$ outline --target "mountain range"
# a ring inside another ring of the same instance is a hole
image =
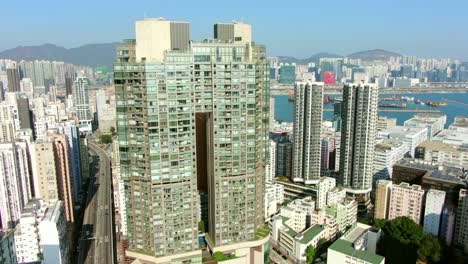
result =
[[[0,52],[0,59],[25,60],[48,60],[63,61],[71,64],[95,67],[101,65],[111,68],[115,58],[115,48],[117,43],[104,43],[100,44],[89,44],[74,48],[69,49],[52,44],[46,44],[34,46],[20,46]],[[392,56],[401,56],[400,54],[380,49],[363,51],[351,54],[345,57],[356,59],[361,59],[366,61],[385,60]],[[313,55],[307,58],[301,59],[289,56],[277,56],[280,62],[289,63],[306,64],[310,62],[319,62],[320,58],[341,58],[345,56],[335,54],[322,52]]]
[[[115,47],[117,43],[105,43],[101,44],[89,44],[74,48],[69,49],[52,44],[46,44],[35,46],[20,46],[0,52],[0,59],[25,60],[39,60],[62,61],[77,65],[90,66],[94,67],[100,65],[111,67],[115,59]]]

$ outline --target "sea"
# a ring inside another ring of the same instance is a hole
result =
[[[453,123],[455,116],[468,116],[468,92],[463,94],[457,93],[452,94],[448,93],[442,93],[434,94],[426,93],[424,94],[410,94],[392,95],[386,94],[380,95],[381,98],[385,97],[400,96],[414,97],[414,101],[419,100],[424,102],[431,101],[447,103],[448,107],[433,107],[425,105],[416,104],[412,101],[402,102],[407,104],[407,109],[432,110],[438,110],[447,115],[446,127]],[[287,95],[279,95],[274,97],[275,99],[275,120],[282,120],[286,122],[293,122],[294,118],[294,102],[289,101]],[[386,116],[390,118],[397,118],[397,125],[403,125],[403,122],[413,117],[416,113],[412,112],[379,112],[379,116]],[[333,112],[324,112],[323,120],[332,120],[333,116]],[[444,100],[443,98],[467,104],[467,105],[463,105]],[[325,105],[325,108],[329,109],[333,109],[333,104],[330,103]],[[341,95],[330,95],[331,98],[337,98],[341,99]],[[387,101],[383,103],[396,103]]]

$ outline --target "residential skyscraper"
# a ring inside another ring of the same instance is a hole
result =
[[[27,155],[26,150],[22,148],[24,145],[15,146],[17,145],[14,143],[1,143],[0,146],[0,228],[14,228],[16,225],[20,217],[21,211],[31,197],[29,181],[29,171],[27,171],[27,160],[24,160],[24,155]]]
[[[403,182],[398,185],[394,184],[390,187],[391,191],[390,196],[388,217],[389,221],[398,217],[404,216],[408,217],[414,221],[415,223],[420,224],[423,217],[424,194],[424,190],[418,185],[412,185]]]
[[[68,72],[66,72],[65,75],[65,84],[66,92],[66,96],[72,95],[73,93],[72,86],[73,88],[72,76],[69,75],[72,75]]]
[[[302,182],[306,184],[314,184],[319,181],[321,174],[320,168],[321,162],[321,146],[322,142],[321,138],[322,124],[324,87],[323,83],[299,82],[295,86],[295,117],[294,124],[293,181],[296,182]]]
[[[11,92],[19,92],[20,90],[20,84],[19,73],[17,68],[8,68],[7,71],[8,87],[8,91]]]
[[[72,177],[70,153],[68,142],[66,135],[58,134],[53,134],[49,136],[53,139],[53,149],[54,153],[56,170],[58,189],[58,195],[60,200],[63,201],[63,205],[65,210],[65,215],[67,222],[74,223],[73,205],[72,190],[72,182],[71,177]],[[81,188],[81,186],[73,186],[75,188]]]
[[[445,199],[445,192],[433,189],[430,189],[427,193],[426,197],[424,215],[424,221],[423,230],[425,234],[430,234],[435,236],[439,236],[439,231],[440,229]]]
[[[250,263],[263,261],[263,254],[253,254],[253,246],[262,253],[267,237],[256,239],[255,232],[263,226],[263,209],[265,167],[268,148],[269,91],[268,70],[264,47],[254,45],[251,41],[251,31],[243,24],[235,23],[228,27],[215,26],[217,39],[200,42],[190,42],[189,23],[168,21],[161,19],[147,19],[136,23],[136,40],[125,41],[117,50],[117,61],[114,66],[114,72],[117,103],[117,131],[119,135],[121,176],[124,183],[127,213],[127,237],[129,244],[128,257],[139,259],[141,251],[153,257],[152,262],[169,263],[174,259],[201,262],[201,253],[198,249],[198,223],[203,220],[207,228],[208,245],[213,252],[218,250],[244,257]],[[207,219],[200,219],[200,204],[207,206]],[[200,196],[207,200],[200,203]]]
[[[85,77],[81,76],[77,77],[74,83],[74,95],[73,93],[75,103],[75,107],[78,119],[81,121],[84,120],[91,120],[91,115],[89,107],[88,84],[88,79]]]
[[[391,190],[392,185],[392,181],[386,180],[378,180],[376,186],[376,191],[374,217],[376,219],[388,219],[389,206]]]
[[[456,216],[455,234],[454,239],[454,244],[463,247],[465,253],[468,253],[468,191],[465,189],[460,189],[458,202],[458,206]]]
[[[359,84],[345,85],[343,89],[342,120],[340,156],[340,183],[346,188],[348,193],[355,195],[362,195],[366,196],[371,191],[372,183],[373,168],[376,133],[378,100],[378,88],[374,84]]]

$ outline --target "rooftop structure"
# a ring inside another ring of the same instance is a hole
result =
[[[415,115],[414,116],[414,117],[404,122],[404,126],[407,127],[426,127],[427,129],[427,137],[429,140],[442,130],[444,127],[446,122],[447,116],[442,114],[432,113],[419,113]]]
[[[380,238],[380,230],[377,230],[370,226],[361,223],[357,223],[340,238],[333,243],[328,249],[327,263],[332,264],[332,263],[367,264],[381,264],[385,263],[385,258],[375,253],[377,243]]]

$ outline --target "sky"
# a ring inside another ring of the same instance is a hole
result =
[[[0,33],[0,51],[22,45],[35,45],[50,43],[69,48],[76,47],[84,44],[116,42],[126,38],[134,38],[134,22],[148,17],[163,17],[167,19],[191,22],[191,39],[198,40],[212,38],[213,24],[219,22],[241,21],[253,25],[253,39],[257,43],[266,45],[269,56],[283,55],[305,58],[319,52],[327,52],[346,55],[359,51],[373,49],[385,49],[403,54],[427,58],[451,57],[468,61],[468,0],[439,1],[435,0],[327,0],[280,0],[234,0],[230,1],[222,0],[125,0],[82,0],[76,1],[34,0],[12,1],[2,5]]]

